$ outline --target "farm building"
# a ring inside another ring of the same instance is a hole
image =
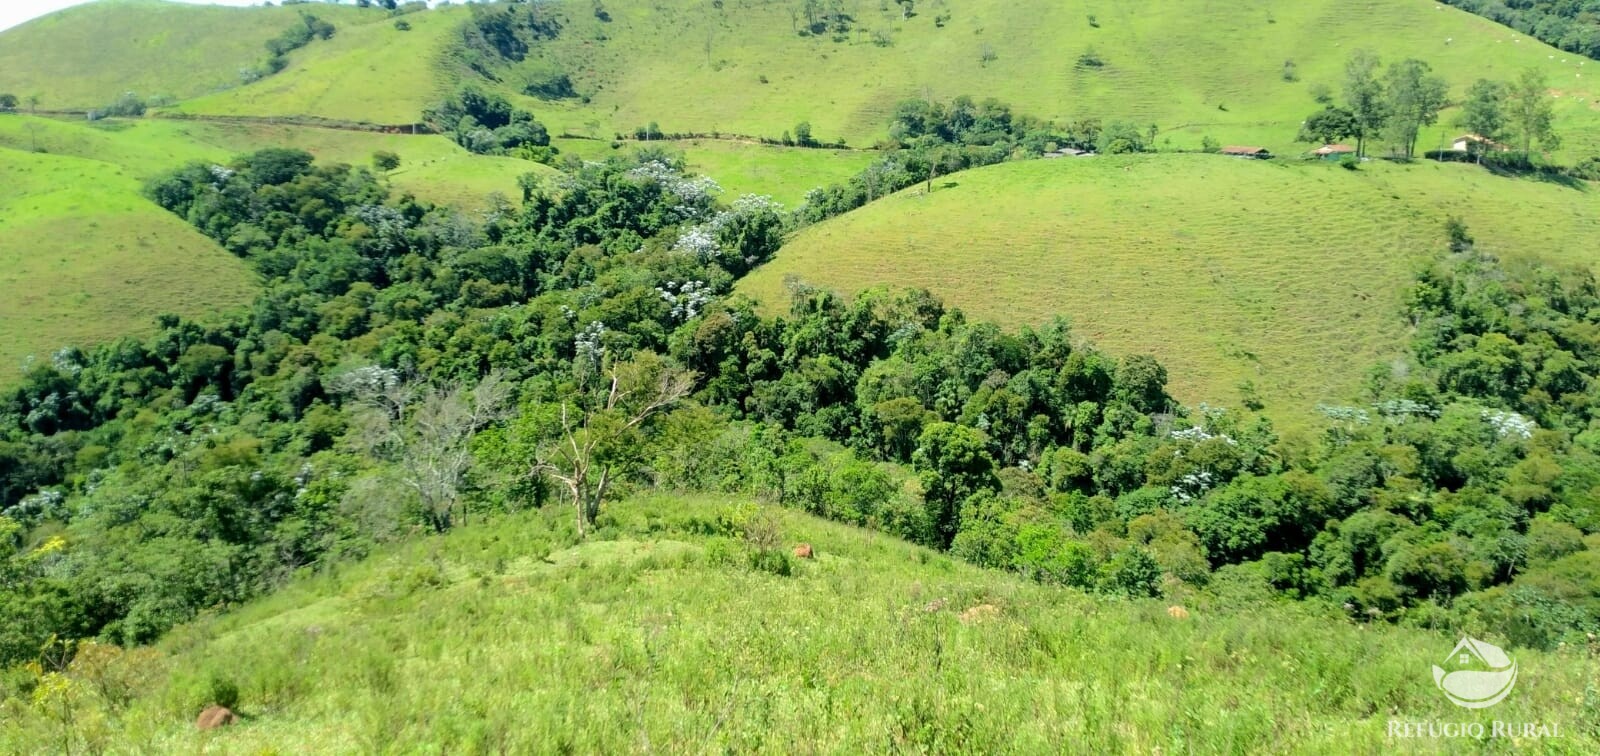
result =
[[[1066,157],[1082,157],[1094,154],[1085,150],[1073,148],[1063,148],[1058,150],[1043,153],[1043,157],[1047,159]]]
[[[1493,151],[1509,151],[1511,147],[1476,134],[1465,134],[1453,139],[1451,149],[1457,152]]]
[[[1323,160],[1338,160],[1347,155],[1352,155],[1356,152],[1355,148],[1348,145],[1340,144],[1327,144],[1311,152]]]
[[[1228,146],[1221,149],[1221,154],[1247,159],[1270,159],[1272,154],[1265,148],[1253,146]]]

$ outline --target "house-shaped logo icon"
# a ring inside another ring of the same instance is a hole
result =
[[[1464,637],[1443,663],[1450,669],[1436,665],[1432,668],[1435,682],[1451,702],[1466,708],[1478,709],[1495,705],[1505,698],[1514,687],[1518,672],[1516,664],[1501,648],[1470,637]]]

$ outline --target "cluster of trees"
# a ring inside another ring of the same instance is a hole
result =
[[[563,26],[551,6],[544,3],[514,3],[471,3],[472,18],[461,27],[461,35],[455,54],[469,69],[491,80],[499,80],[499,72],[506,64],[523,61],[537,42],[558,38]]]
[[[1112,357],[1085,344],[1061,321],[1013,332],[966,318],[925,292],[872,290],[849,299],[797,285],[787,314],[771,318],[731,292],[734,281],[779,248],[787,218],[763,197],[720,202],[717,187],[659,151],[579,165],[552,183],[525,182],[524,202],[470,217],[399,196],[364,168],[315,164],[305,152],[267,149],[222,165],[194,163],[150,182],[149,196],[251,263],[265,283],[250,310],[203,323],[164,317],[155,336],[52,355],[0,398],[0,616],[0,664],[30,657],[50,635],[141,643],[202,610],[249,599],[289,578],[415,531],[442,531],[481,513],[561,504],[580,534],[605,529],[607,500],[645,486],[740,492],[900,536],[1039,580],[1132,596],[1211,589],[1327,601],[1364,620],[1383,618],[1492,630],[1540,646],[1600,627],[1600,391],[1600,288],[1589,271],[1505,267],[1479,252],[1458,223],[1436,265],[1417,277],[1405,312],[1418,334],[1409,366],[1375,370],[1360,405],[1328,408],[1317,434],[1280,437],[1268,420],[1224,409],[1181,407],[1168,396],[1166,370],[1149,356]],[[907,107],[896,137],[981,148],[1031,132],[993,106],[951,119],[950,110]]]
[[[462,88],[434,107],[424,111],[423,118],[434,130],[447,135],[467,150],[481,154],[513,154],[544,162],[554,153],[547,130],[530,112],[512,106],[504,97],[469,85]]]
[[[1110,153],[1138,152],[1147,149],[1154,131],[1118,121],[1104,126],[1096,119],[1085,119],[1061,126],[1029,116],[1013,114],[1010,107],[991,98],[978,103],[963,95],[946,104],[916,98],[900,102],[892,117],[889,140],[878,146],[887,154],[845,183],[812,190],[797,216],[804,222],[813,222],[847,212],[880,197],[925,181],[930,191],[937,177],[968,168],[994,164],[1016,157],[1035,157],[1056,149],[1072,148]]]
[[[309,44],[315,39],[328,40],[336,33],[336,28],[333,24],[310,13],[302,10],[299,15],[299,22],[292,25],[277,37],[268,40],[265,45],[270,57],[260,67],[240,69],[241,81],[249,83],[282,71],[288,64],[288,54]]]
[[[1530,156],[1536,145],[1545,151],[1559,147],[1559,139],[1553,128],[1553,107],[1545,78],[1537,69],[1529,69],[1512,82],[1479,79],[1468,89],[1457,123],[1470,132],[1495,142],[1514,142],[1522,156]],[[1475,144],[1469,150],[1481,155],[1486,149],[1482,144]]]
[[[1600,60],[1600,8],[1582,0],[1443,0],[1448,4],[1508,26],[1558,48]]]
[[[1368,51],[1357,51],[1347,60],[1339,104],[1329,88],[1321,88],[1317,95],[1324,108],[1306,117],[1298,137],[1302,142],[1329,143],[1355,138],[1358,156],[1364,156],[1371,141],[1380,139],[1388,143],[1396,156],[1407,160],[1416,154],[1419,129],[1437,122],[1440,111],[1450,104],[1448,84],[1423,61],[1409,58],[1382,68],[1378,56]],[[1467,92],[1458,124],[1487,139],[1516,138],[1524,157],[1536,146],[1549,150],[1559,143],[1552,129],[1552,109],[1543,75],[1536,69],[1528,69],[1512,84],[1480,79]]]
[[[1421,128],[1437,122],[1438,114],[1448,103],[1448,86],[1442,78],[1434,74],[1427,63],[1414,58],[1393,63],[1383,70],[1378,56],[1369,51],[1358,50],[1347,60],[1342,88],[1343,105],[1335,105],[1332,94],[1324,88],[1317,97],[1325,107],[1305,120],[1300,135],[1301,140],[1324,143],[1355,138],[1358,157],[1364,157],[1370,141],[1381,138],[1391,145],[1396,155],[1408,159],[1415,154],[1417,136]]]

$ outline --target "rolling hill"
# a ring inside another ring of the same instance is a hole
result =
[[[931,195],[921,185],[805,230],[764,266],[742,281],[739,288],[776,309],[787,303],[786,280],[793,278],[848,293],[877,284],[927,287],[977,317],[1009,324],[1040,324],[1057,312],[1070,317],[1081,335],[1118,353],[1152,352],[1168,366],[1179,399],[1238,406],[1241,382],[1250,380],[1276,418],[1304,417],[1317,403],[1349,400],[1369,368],[1403,353],[1405,333],[1397,308],[1417,264],[1443,247],[1442,220],[1452,214],[1463,217],[1484,248],[1505,257],[1528,256],[1563,263],[1599,265],[1600,219],[1594,188],[1508,179],[1465,165],[1369,163],[1356,172],[1326,163],[1248,161],[1198,154],[1027,161],[969,171],[938,180]]]
[[[298,21],[300,10],[293,7],[262,7],[242,8],[181,4],[152,0],[101,0],[51,14],[0,33],[0,92],[11,92],[22,98],[37,94],[40,108],[80,110],[101,107],[128,90],[145,97],[166,97],[183,100],[240,84],[239,69],[258,65],[268,56],[264,44]],[[382,19],[384,15],[355,8],[318,5],[310,7],[321,17],[341,27]]]
[[[1531,65],[1548,73],[1571,155],[1600,152],[1600,106],[1587,61],[1467,13],[1426,0],[1156,0],[1132,4],[1107,0],[1009,2],[1002,0],[918,3],[908,19],[899,4],[848,0],[842,6],[852,19],[846,34],[799,35],[806,21],[797,3],[731,2],[719,5],[685,0],[605,3],[609,21],[597,20],[588,3],[561,4],[565,26],[559,38],[534,48],[522,69],[567,71],[590,104],[544,105],[540,116],[575,131],[592,122],[623,131],[654,121],[667,131],[713,131],[774,136],[805,119],[820,138],[844,137],[859,145],[883,136],[894,103],[911,96],[996,98],[1022,113],[1059,120],[1093,117],[1157,124],[1175,147],[1196,147],[1205,134],[1227,143],[1257,143],[1287,152],[1301,120],[1315,109],[1311,88],[1319,83],[1338,88],[1344,60],[1354,48],[1371,48],[1387,60],[1421,57],[1460,91],[1478,77],[1507,79]],[[1431,146],[1450,128],[1440,127],[1420,141]],[[1099,67],[1080,63],[1092,53]],[[684,99],[683,90],[704,94]]]
[[[737,541],[704,533],[738,503],[723,499],[654,497],[615,505],[601,538],[575,545],[565,508],[505,517],[388,550],[360,563],[296,583],[263,601],[177,629],[157,648],[106,666],[111,685],[130,679],[127,704],[112,708],[84,689],[68,732],[32,708],[0,723],[0,749],[26,751],[65,739],[84,750],[355,753],[376,751],[435,752],[1040,752],[1092,747],[1099,752],[1392,752],[1390,720],[1562,722],[1558,751],[1593,751],[1597,719],[1580,692],[1600,669],[1581,649],[1515,652],[1521,675],[1515,696],[1486,714],[1456,709],[1435,689],[1428,665],[1446,656],[1455,637],[1410,628],[1353,625],[1305,605],[1256,598],[1266,587],[1244,578],[1189,602],[1182,619],[1169,616],[1166,602],[1096,598],[975,568],[891,538],[783,510],[780,539],[813,544],[816,560],[796,560],[788,577],[745,567]],[[195,712],[229,686],[237,690],[242,723],[213,733],[195,731]],[[1447,752],[1451,741],[1417,739],[1416,752]],[[1262,601],[1239,613],[1235,601]]]
[[[0,116],[0,169],[8,179],[0,191],[0,263],[6,288],[28,293],[0,304],[0,384],[12,378],[25,356],[44,358],[63,345],[90,345],[152,328],[155,315],[170,311],[194,317],[249,301],[253,286],[246,266],[177,217],[170,215],[141,196],[142,181],[193,160],[225,161],[239,154],[270,146],[302,148],[326,161],[368,165],[374,150],[390,150],[402,156],[402,166],[389,175],[395,188],[431,201],[469,209],[485,206],[489,194],[517,195],[517,177],[524,173],[554,174],[553,168],[521,160],[470,154],[442,136],[395,135],[287,125],[222,123],[151,119],[86,122],[20,115]]]
[[[656,122],[666,130],[776,136],[804,119],[820,138],[866,143],[883,136],[893,104],[906,97],[995,97],[1022,113],[1059,120],[1089,117],[1157,125],[1173,148],[1197,147],[1203,136],[1290,151],[1298,123],[1315,108],[1311,92],[1318,85],[1338,86],[1344,60],[1354,48],[1371,48],[1387,60],[1413,56],[1429,62],[1460,93],[1477,77],[1508,79],[1530,66],[1547,73],[1565,140],[1564,157],[1582,157],[1600,152],[1600,106],[1587,61],[1476,16],[1427,0],[1155,0],[1134,5],[1106,0],[1063,2],[942,1],[919,6],[908,18],[901,4],[844,0],[848,31],[805,35],[801,4],[745,1],[711,4],[690,0],[595,3],[570,1],[539,4],[562,24],[557,38],[538,42],[488,84],[518,98],[557,131],[608,133]],[[66,82],[43,96],[47,105],[96,106],[126,89],[177,96],[179,111],[214,115],[309,116],[376,122],[409,122],[461,75],[462,63],[451,52],[471,14],[459,6],[406,15],[411,31],[399,31],[383,13],[348,8],[322,11],[341,31],[291,54],[285,72],[242,86],[233,71],[260,58],[261,43],[291,19],[290,9],[211,9],[202,13],[150,0],[110,0],[55,15],[0,35],[0,90],[29,94],[56,80]],[[536,71],[568,73],[583,98],[550,102],[520,95],[521,84]],[[155,39],[186,49],[185,55],[146,64]],[[1424,133],[1420,143],[1430,147],[1456,128],[1444,124]],[[112,28],[138,30],[132,35],[106,34]],[[92,60],[72,51],[100,50]]]
[[[453,80],[452,67],[444,59],[448,45],[468,15],[464,6],[405,14],[406,30],[397,29],[394,21],[379,13],[368,14],[364,23],[343,26],[331,40],[315,42],[289,55],[290,64],[284,71],[254,83],[180,103],[175,110],[190,113],[260,116],[305,115],[341,120],[391,124],[418,122],[422,110],[441,98]]]
[[[13,380],[29,357],[44,360],[62,346],[82,346],[155,329],[155,316],[166,313],[196,316],[249,302],[255,281],[245,264],[176,217],[139,196],[139,182],[115,165],[70,157],[32,154],[0,147],[0,287],[8,294],[0,299],[0,382]]]
[[[517,177],[524,173],[552,174],[555,169],[527,161],[469,153],[443,136],[389,134],[286,124],[163,119],[111,120],[89,123],[19,115],[0,118],[0,146],[87,158],[125,167],[132,176],[143,179],[174,169],[191,160],[225,161],[238,154],[273,146],[303,149],[323,161],[369,166],[373,151],[396,152],[402,159],[401,167],[389,174],[396,188],[430,201],[462,207],[479,207],[493,191],[513,197],[517,192]]]

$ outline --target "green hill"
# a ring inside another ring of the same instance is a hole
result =
[[[1395,313],[1416,264],[1443,245],[1442,221],[1449,214],[1462,216],[1484,247],[1498,254],[1593,265],[1600,232],[1593,189],[1502,178],[1466,165],[1369,163],[1354,173],[1326,163],[1244,161],[1213,155],[1158,155],[1013,162],[938,179],[930,196],[921,185],[803,231],[771,262],[742,281],[740,289],[779,309],[787,302],[787,278],[848,292],[880,284],[927,287],[977,317],[1012,324],[1040,324],[1056,313],[1068,316],[1082,335],[1113,351],[1154,353],[1168,366],[1179,399],[1239,406],[1241,382],[1249,380],[1277,418],[1304,416],[1319,402],[1350,399],[1370,367],[1403,351],[1405,332]]]
[[[384,552],[356,565],[293,585],[267,600],[181,628],[151,653],[116,654],[57,681],[70,722],[28,707],[0,722],[0,749],[25,752],[66,742],[79,749],[234,752],[791,752],[1055,752],[1091,743],[1099,752],[1447,752],[1453,741],[1420,739],[1399,746],[1387,735],[1391,720],[1559,722],[1557,751],[1582,752],[1597,748],[1594,703],[1570,696],[1600,672],[1593,655],[1516,650],[1520,679],[1514,696],[1486,714],[1457,709],[1436,690],[1429,670],[1458,640],[1453,635],[1386,626],[1357,626],[1307,605],[1266,603],[1241,614],[1229,604],[1263,588],[1243,578],[1186,607],[1187,618],[1169,617],[1168,602],[1097,599],[984,571],[891,538],[785,511],[778,515],[780,542],[813,544],[816,560],[794,560],[788,577],[748,568],[737,534],[722,527],[735,501],[655,498],[616,505],[600,537],[575,546],[565,509],[506,517]],[[214,734],[195,731],[195,713],[232,685],[243,722]],[[98,681],[129,702],[113,708],[95,690]],[[1512,746],[1502,739],[1486,746],[1497,753]]]
[[[552,174],[554,170],[544,165],[516,159],[471,154],[444,137],[431,135],[416,136],[268,123],[230,123],[160,119],[112,120],[90,123],[20,115],[0,118],[0,146],[87,158],[121,166],[140,180],[158,175],[192,160],[225,161],[238,154],[273,146],[307,150],[320,160],[369,166],[373,151],[391,151],[402,157],[401,167],[390,174],[395,187],[431,201],[459,206],[478,206],[492,191],[515,197],[518,191],[517,177],[524,173]]]
[[[61,346],[80,346],[153,330],[157,314],[172,313],[193,316],[248,302],[255,286],[246,265],[183,222],[138,195],[138,182],[116,166],[78,158],[0,150],[0,260],[0,326],[0,382],[15,378],[28,356],[45,361]]]
[[[0,117],[0,169],[8,177],[0,193],[0,283],[23,294],[0,303],[0,383],[12,378],[27,355],[43,359],[60,346],[92,344],[152,329],[155,315],[171,311],[193,317],[249,301],[253,286],[246,266],[185,223],[146,200],[141,193],[142,181],[193,160],[227,161],[236,155],[274,145],[304,149],[325,160],[367,165],[374,150],[390,150],[402,156],[402,166],[390,175],[395,188],[435,202],[470,208],[482,206],[490,193],[517,196],[517,177],[524,173],[554,174],[554,170],[528,161],[470,154],[444,137],[395,135],[269,124],[232,124],[148,119],[89,123],[17,115]]]
[[[1348,52],[1366,46],[1387,60],[1419,57],[1448,79],[1457,95],[1477,77],[1509,79],[1528,66],[1538,66],[1549,75],[1570,154],[1584,156],[1600,151],[1600,104],[1586,61],[1473,15],[1426,0],[1158,0],[1138,3],[1096,0],[1010,2],[1002,0],[915,4],[915,15],[904,19],[901,4],[845,0],[850,32],[803,36],[796,31],[807,22],[798,3],[706,3],[695,0],[664,0],[655,3],[605,2],[609,22],[596,19],[589,2],[561,4],[561,36],[534,47],[521,70],[564,70],[592,103],[542,107],[540,116],[578,132],[592,120],[622,131],[657,121],[665,131],[720,131],[773,136],[806,119],[820,138],[845,137],[858,145],[883,136],[892,106],[903,98],[995,97],[1022,113],[1058,120],[1092,117],[1158,124],[1176,147],[1198,146],[1202,136],[1287,150],[1302,119],[1313,110],[1312,86],[1321,83],[1337,89]],[[1432,147],[1449,127],[1426,133],[1420,143]],[[1080,64],[1092,52],[1101,66]]]
[[[289,55],[290,65],[282,72],[253,83],[182,103],[176,109],[183,112],[254,116],[309,115],[342,120],[396,124],[417,122],[423,109],[440,99],[453,79],[443,58],[446,48],[467,16],[466,8],[447,8],[404,15],[408,30],[401,30],[380,13],[364,24],[343,26],[331,40],[315,42]]]
[[[263,45],[299,20],[300,9],[293,7],[238,8],[172,3],[159,0],[101,0],[64,10],[0,33],[0,91],[23,97],[38,95],[40,108],[83,109],[103,106],[128,90],[146,97],[163,96],[182,100],[240,84],[240,69],[258,65],[269,55]],[[307,7],[339,27],[383,19],[383,14],[321,4]]]
[[[705,3],[694,0],[594,3],[573,0],[537,6],[561,24],[557,38],[532,43],[523,61],[505,64],[494,85],[515,96],[534,74],[566,73],[586,100],[523,101],[559,132],[630,131],[653,120],[669,132],[721,132],[774,136],[806,119],[819,137],[865,143],[882,136],[892,105],[907,97],[995,96],[1023,113],[1059,120],[1089,117],[1157,124],[1175,147],[1197,146],[1202,136],[1290,151],[1298,122],[1313,109],[1312,90],[1318,85],[1338,86],[1344,58],[1355,48],[1370,48],[1386,59],[1420,57],[1449,80],[1457,96],[1477,77],[1507,79],[1533,65],[1549,77],[1568,158],[1600,152],[1600,106],[1585,60],[1473,15],[1427,0],[1207,0],[1160,0],[1132,5],[1104,0],[936,3],[919,6],[908,18],[902,4],[844,0],[848,31],[801,34],[807,21],[798,3]],[[286,71],[240,87],[235,71],[264,57],[261,44],[294,19],[294,8],[196,9],[147,0],[110,0],[48,17],[0,35],[0,90],[42,94],[46,105],[97,106],[125,89],[177,97],[181,111],[225,115],[296,115],[379,122],[409,122],[462,74],[458,30],[472,15],[462,7],[407,14],[408,32],[377,11],[314,6],[340,28],[336,36],[291,53]],[[1426,131],[1419,144],[1432,147],[1455,128],[1445,125]]]

